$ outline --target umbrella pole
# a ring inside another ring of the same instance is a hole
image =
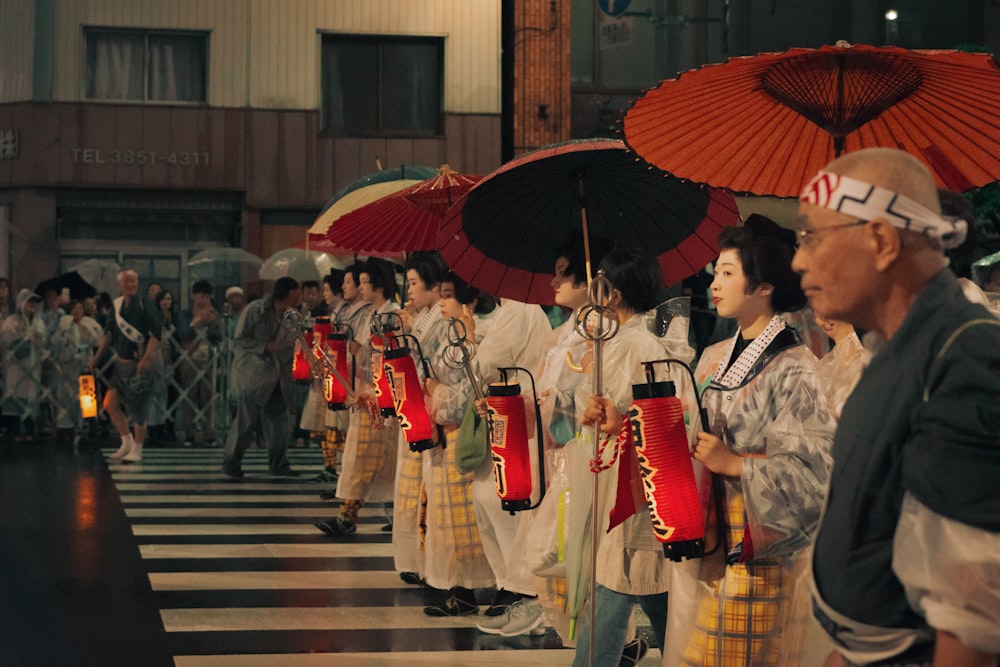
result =
[[[590,247],[589,240],[589,230],[587,213],[584,195],[584,183],[582,171],[578,176],[578,187],[580,204],[583,239],[585,255],[585,259],[586,275],[588,287],[590,286],[593,279]]]
[[[614,288],[600,269],[590,285],[588,295],[588,303],[577,311],[577,327],[581,334],[593,342],[592,390],[595,395],[603,395],[603,343],[616,335],[618,331],[618,322],[616,314],[610,304]],[[590,615],[588,653],[588,664],[593,667],[597,618],[596,613],[596,564],[600,531],[599,515],[600,433],[600,423],[594,422],[593,427],[594,435],[593,456],[591,467],[593,471],[593,492],[591,512],[591,540],[589,593]],[[581,207],[586,225],[585,207]],[[592,322],[594,326],[588,328],[588,322]]]

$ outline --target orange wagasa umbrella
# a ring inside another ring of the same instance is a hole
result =
[[[933,170],[939,186],[962,192],[1000,179],[1000,68],[992,55],[945,50],[909,50],[891,46],[879,47],[841,43],[836,45],[734,58],[725,63],[706,66],[664,81],[637,100],[624,118],[624,141],[646,161],[676,176],[742,193],[793,198],[816,172],[839,154],[869,147],[895,147],[919,157]]]

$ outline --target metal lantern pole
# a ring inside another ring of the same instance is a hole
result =
[[[617,315],[611,305],[613,286],[600,269],[588,287],[588,303],[580,308],[576,314],[576,327],[581,334],[593,343],[593,357],[592,382],[594,395],[601,395],[603,391],[602,365],[603,361],[603,343],[614,337],[618,333],[619,325]],[[593,667],[596,619],[596,564],[600,527],[598,522],[599,504],[599,472],[594,469],[592,507],[591,512],[592,536],[589,593],[591,609],[591,622],[589,628],[589,641],[588,662]],[[600,423],[595,422],[593,426],[594,436],[594,461],[599,460]]]

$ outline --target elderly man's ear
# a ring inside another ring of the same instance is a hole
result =
[[[875,268],[880,271],[884,271],[890,268],[898,259],[903,248],[903,241],[899,230],[883,219],[873,219],[864,228],[864,237],[873,255]]]

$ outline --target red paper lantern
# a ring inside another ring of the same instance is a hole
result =
[[[414,361],[406,345],[385,351],[384,356],[385,373],[389,381],[393,398],[395,410],[401,427],[412,451],[417,452],[432,448],[435,444],[433,437],[433,426],[427,411],[423,395],[423,387]]]
[[[540,415],[537,406],[537,400],[533,401],[536,407],[537,449],[532,452],[528,435],[524,401],[521,395],[520,384],[507,382],[506,370],[516,370],[526,373],[533,383],[533,379],[527,369],[501,369],[502,382],[491,384],[488,389],[487,404],[488,436],[491,449],[496,488],[503,509],[512,513],[536,507],[544,491],[544,472],[540,463],[543,459]],[[533,485],[537,478],[538,486]],[[538,498],[532,503],[535,494]]]
[[[302,383],[309,383],[312,378],[310,362],[305,355],[313,353],[314,336],[311,328],[307,329],[303,328],[302,335],[306,339],[307,349],[303,349],[301,339],[295,340],[295,350],[293,359],[292,372],[293,379],[297,382]]]
[[[386,374],[384,370],[384,354],[387,338],[380,334],[371,334],[371,361],[373,381],[377,405],[383,418],[392,417],[396,414],[391,388]]]
[[[643,486],[656,537],[663,545],[664,555],[674,561],[700,557],[704,554],[704,520],[691,459],[682,403],[675,395],[674,382],[651,382],[633,385],[633,401],[629,413]]]
[[[353,371],[349,368],[348,361],[349,356],[348,345],[350,338],[350,328],[344,331],[331,331],[325,335],[327,356],[339,374],[341,378],[353,380]],[[324,396],[330,410],[336,411],[346,409],[347,389],[330,372],[324,379]]]

